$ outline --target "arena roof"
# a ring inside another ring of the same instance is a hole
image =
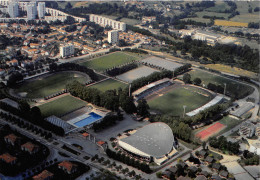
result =
[[[173,147],[174,137],[171,129],[167,124],[159,122],[155,123],[152,123],[143,127],[139,129],[133,134],[125,138],[119,140],[119,144],[122,147],[127,150],[140,155],[152,156],[157,158],[158,157],[163,157],[163,156],[171,151]]]
[[[50,115],[47,119],[46,117],[46,120],[51,123],[64,129],[65,133],[65,134],[74,129],[75,129],[75,127],[69,124],[65,121],[53,115],[51,117]]]

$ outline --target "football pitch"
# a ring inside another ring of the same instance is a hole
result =
[[[109,68],[113,68],[113,67],[117,66],[134,61],[134,60],[138,60],[141,59],[136,56],[132,56],[128,54],[121,52],[116,52],[107,55],[96,58],[95,59],[80,63],[80,64],[92,69],[96,70],[97,71],[101,72]]]
[[[86,75],[83,75],[79,73],[67,72],[58,72],[60,73],[44,76],[43,76],[34,80],[30,80],[24,83],[14,91],[22,96],[29,98],[41,98],[45,96],[51,95],[58,92],[63,90],[69,82],[71,82],[75,80],[79,81],[81,83],[85,83],[91,79]]]
[[[129,85],[123,83],[119,81],[117,81],[113,79],[109,79],[107,80],[106,80],[102,82],[96,84],[92,86],[88,86],[91,88],[96,88],[101,91],[104,92],[108,90],[112,90],[116,89],[117,90],[120,86],[122,89],[124,88]]]
[[[208,83],[212,83],[218,85],[222,85],[220,86],[224,87],[224,83],[226,83],[226,92],[232,95],[237,95],[238,97],[242,97],[243,95],[248,93],[251,94],[254,90],[255,89],[249,86],[233,80],[220,76],[204,71],[200,70],[193,70],[188,73],[191,75],[191,79],[194,80],[195,78],[199,78],[203,81],[202,82],[201,84],[208,85]]]
[[[165,114],[173,116],[182,116],[183,114],[183,107],[185,104],[186,108],[186,113],[200,107],[208,102],[212,99],[212,96],[207,92],[203,90],[193,87],[177,87],[179,88],[174,88],[170,90],[164,94],[160,94],[154,98],[148,99],[148,105],[150,106],[150,110],[154,112]]]
[[[39,106],[38,106],[40,109],[43,116],[46,117],[53,115],[58,116],[63,115],[66,113],[70,112],[88,104],[85,102],[69,95],[68,95],[56,99],[52,101],[46,103]]]

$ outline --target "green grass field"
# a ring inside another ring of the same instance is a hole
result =
[[[223,86],[224,88],[224,83],[226,83],[226,92],[230,94],[236,94],[240,96],[244,93],[248,92],[252,92],[251,93],[255,90],[253,88],[249,86],[227,78],[210,73],[205,71],[199,70],[194,70],[189,72],[190,75],[192,80],[198,77],[199,78],[202,80],[202,84],[204,84],[207,86],[209,82],[214,84]]]
[[[175,116],[179,116],[183,115],[183,106],[186,105],[186,112],[189,112],[199,107],[200,107],[208,102],[212,99],[211,96],[204,91],[200,89],[194,87],[190,87],[186,89],[182,87],[180,88],[175,88],[162,96],[157,97],[147,101],[149,105],[151,110],[157,112],[157,111],[163,114],[171,115]],[[208,96],[203,95],[196,92],[204,93],[202,94],[207,94]]]
[[[80,64],[93,69],[97,71],[103,71],[109,68],[111,68],[120,65],[130,62],[134,61],[132,60],[137,60],[140,58],[132,56],[122,52],[117,52],[102,56],[89,61],[83,62]]]
[[[215,6],[213,7],[207,8],[206,11],[215,12],[222,11],[230,9],[230,6],[226,3],[222,1],[218,2],[215,2]]]
[[[121,82],[111,79],[107,79],[109,80],[106,80],[100,83],[96,84],[92,86],[88,86],[91,88],[96,88],[101,91],[104,92],[108,90],[112,90],[116,89],[117,90],[120,86],[123,89],[124,88],[128,85]]]
[[[65,96],[52,101],[41,105],[39,107],[43,116],[46,117],[53,115],[60,116],[58,115],[62,115],[66,113],[74,110],[81,107],[86,105],[88,103],[73,97],[69,95],[67,96]]]
[[[50,95],[60,91],[64,89],[66,85],[67,84],[72,81],[76,80],[82,83],[85,83],[91,79],[87,76],[84,76],[78,73],[66,72],[62,72],[48,76],[44,76],[35,80],[26,82],[16,89],[15,90],[16,93],[23,93],[23,92],[27,93],[26,97],[29,98],[42,98],[42,97]]]

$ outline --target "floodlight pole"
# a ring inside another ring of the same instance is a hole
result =
[[[185,105],[183,105],[184,112],[183,113],[183,118],[185,115],[185,110],[187,106]]]
[[[129,97],[131,97],[131,84],[130,82],[129,89]]]
[[[226,95],[226,83],[224,83],[224,95]]]

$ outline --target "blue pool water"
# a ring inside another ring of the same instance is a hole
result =
[[[73,124],[79,127],[83,127],[92,123],[96,121],[97,121],[97,120],[102,118],[103,117],[93,112],[89,113],[90,116],[75,123]]]

